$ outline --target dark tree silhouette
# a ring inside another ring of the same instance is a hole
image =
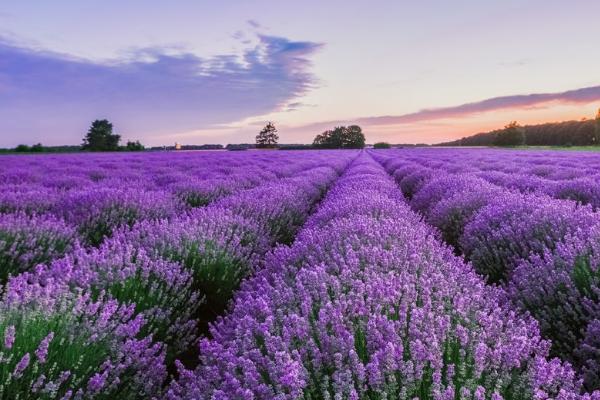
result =
[[[373,145],[373,147],[376,149],[387,149],[391,148],[391,145],[389,143],[385,142],[378,142]]]
[[[578,120],[565,121],[523,126],[525,137],[525,143],[529,146],[581,146],[600,145],[600,115],[597,115],[595,119],[585,118]],[[501,130],[488,131],[450,142],[443,143],[440,145],[453,146],[488,146],[493,145],[498,134]]]
[[[43,152],[44,150],[44,148],[42,144],[40,143],[36,143],[38,144],[35,144],[30,147],[30,151],[38,153],[39,152]]]
[[[134,141],[128,141],[125,148],[128,151],[142,151],[145,149],[143,145],[138,141],[132,142]]]
[[[347,127],[345,126],[336,127],[332,130],[328,130],[316,136],[313,142],[314,147],[331,149],[336,148],[364,148],[365,142],[365,138],[359,125],[352,125]]]
[[[517,146],[525,144],[525,136],[523,128],[515,121],[512,121],[502,130],[498,133],[493,143],[497,146]]]
[[[279,138],[277,134],[277,130],[272,122],[268,122],[267,124],[260,132],[256,137],[256,148],[273,148],[277,147],[278,142]]]
[[[99,151],[115,151],[119,150],[120,135],[113,134],[113,125],[108,120],[105,119],[101,120],[94,120],[83,141],[82,147],[84,150]]]

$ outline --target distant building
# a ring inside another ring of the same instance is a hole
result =
[[[175,150],[180,150],[182,149],[182,145],[181,144],[176,142],[175,145]]]

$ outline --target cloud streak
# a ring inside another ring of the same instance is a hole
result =
[[[426,109],[411,113],[393,116],[380,116],[359,118],[356,122],[368,125],[389,125],[413,123],[446,118],[459,118],[479,113],[512,108],[527,108],[536,107],[551,102],[574,103],[580,103],[584,104],[600,100],[600,86],[589,87],[561,92],[504,96],[491,98],[476,102],[462,104],[457,106],[430,109]]]
[[[322,45],[317,43],[291,40],[281,37],[258,35],[258,44],[239,55],[229,54],[208,58],[203,58],[190,53],[173,54],[161,49],[150,48],[136,53],[133,59],[104,62],[96,62],[56,53],[25,48],[0,40],[0,133],[1,145],[11,145],[17,142],[35,140],[71,143],[78,141],[93,118],[108,117],[131,136],[147,139],[158,133],[200,129],[220,124],[229,123],[283,109],[292,100],[304,94],[315,86],[316,80],[310,71],[311,57]]]
[[[284,127],[285,131],[292,137],[292,141],[298,141],[305,137],[312,138],[318,133],[335,126],[351,124],[359,124],[368,132],[383,132],[387,135],[406,133],[427,132],[440,132],[441,127],[448,129],[453,128],[452,135],[456,136],[456,130],[460,130],[462,126],[470,126],[475,119],[466,119],[479,114],[493,111],[510,110],[529,110],[533,111],[548,108],[554,103],[565,104],[587,104],[600,100],[600,85],[561,92],[504,96],[448,107],[421,110],[416,112],[398,115],[363,117],[333,120],[319,121],[297,126]],[[439,142],[447,137],[436,137],[431,140],[419,133],[414,140],[421,142]],[[464,119],[461,121],[445,121],[443,120]]]

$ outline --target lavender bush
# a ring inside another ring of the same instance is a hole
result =
[[[62,256],[71,250],[77,242],[76,230],[68,226],[62,221],[57,219],[50,215],[29,216],[23,213],[16,214],[0,214],[0,283],[5,283],[9,276],[30,270],[38,264],[47,263]]]
[[[181,211],[182,207],[168,193],[144,191],[139,189],[120,189],[102,188],[100,189],[71,192],[58,202],[55,209],[55,213],[63,218],[68,222],[78,227],[79,232],[90,245],[98,245],[118,227],[133,225],[136,221],[148,219],[158,219],[170,217]]]
[[[203,296],[193,288],[193,276],[179,264],[151,258],[142,250],[122,242],[112,242],[97,249],[77,249],[67,256],[54,262],[47,266],[39,266],[34,272],[22,274],[11,281],[12,287],[11,292],[14,296],[21,287],[28,291],[28,284],[34,283],[42,286],[61,284],[66,285],[72,292],[76,293],[82,290],[94,299],[105,298],[117,301],[121,304],[132,305],[136,315],[143,315],[145,322],[139,332],[144,337],[152,335],[153,339],[166,345],[167,357],[169,361],[192,345],[197,336],[196,312],[203,302]]]
[[[432,152],[412,154],[411,160],[426,170],[435,164],[443,178],[432,178],[414,197],[411,204],[417,210],[424,211],[428,222],[440,229],[445,240],[463,250],[473,261],[478,270],[493,281],[501,281],[506,284],[510,300],[518,307],[534,316],[539,323],[543,336],[552,340],[551,353],[574,364],[584,377],[585,388],[591,391],[599,388],[600,365],[597,354],[598,311],[599,307],[596,271],[597,267],[598,217],[590,208],[576,206],[587,203],[595,209],[597,184],[594,167],[600,166],[597,158],[590,154],[582,154],[589,161],[581,167],[556,153],[519,154],[515,152],[456,151],[449,154],[440,165],[436,154],[432,158]],[[468,174],[486,179],[490,184],[466,185],[464,189],[453,194],[453,188],[463,177],[450,171],[465,171],[461,166],[470,163]],[[378,155],[378,161],[385,165],[395,165],[384,155]],[[515,190],[531,193],[525,196],[510,192]]]
[[[248,220],[221,208],[214,207],[209,209],[200,209],[186,216],[170,221],[165,220],[153,222],[147,221],[137,224],[133,229],[120,231],[106,244],[109,249],[122,243],[127,243],[137,248],[143,249],[147,254],[155,259],[163,259],[181,264],[192,277],[192,288],[202,294],[206,301],[206,307],[217,311],[223,308],[242,278],[248,273],[255,262],[257,255],[266,252],[268,244],[265,240],[265,232]]]
[[[277,242],[290,242],[299,227],[308,216],[312,206],[320,199],[325,189],[337,178],[337,173],[330,168],[317,168],[299,173],[296,177],[287,178],[230,196],[218,201],[206,208],[193,211],[185,216],[170,221],[144,222],[127,231],[117,234],[112,242],[116,243],[125,242],[144,249],[152,256],[180,263],[190,272],[193,278],[193,287],[203,295],[206,301],[203,307],[202,318],[212,319],[223,310],[242,279],[255,269],[262,256]]]
[[[439,201],[429,213],[427,221],[441,231],[443,240],[457,249],[461,248],[460,247],[459,241],[463,234],[465,228],[479,211],[490,203],[500,195],[501,190],[497,187],[474,180],[475,185],[466,187],[462,190],[456,192],[450,196]]]
[[[558,182],[553,185],[548,187],[547,193],[556,198],[573,200],[583,204],[588,204],[597,210],[600,206],[600,187],[597,181],[589,178],[579,178],[581,179],[567,180]]]
[[[101,399],[116,398],[131,399],[159,394],[166,375],[163,351],[160,344],[153,344],[150,338],[138,338],[138,334],[144,323],[143,317],[134,315],[134,306],[122,306],[115,301],[93,300],[82,294],[72,296],[64,292],[59,296],[60,287],[46,288],[29,287],[8,294],[0,305],[0,336],[2,340],[0,366],[0,392],[3,398],[24,398]],[[46,298],[50,292],[52,298]]]
[[[45,187],[21,185],[8,185],[1,187],[4,189],[0,193],[0,213],[10,213],[23,212],[29,214],[44,214],[49,212],[60,199],[61,193],[55,189],[50,189]]]
[[[429,169],[421,168],[416,171],[409,174],[402,178],[399,182],[399,184],[403,194],[410,200],[417,191],[432,177],[433,171]]]
[[[497,282],[507,279],[516,263],[535,254],[542,254],[548,249],[552,250],[569,235],[585,229],[597,218],[590,208],[580,207],[570,202],[553,200],[543,197],[508,193],[496,198],[479,212],[466,227],[460,241],[460,246],[463,252],[473,263],[476,269],[492,282]]]
[[[511,298],[522,308],[530,312],[539,322],[543,333],[552,340],[552,349],[554,353],[570,361],[584,370],[586,386],[591,389],[600,389],[598,357],[596,347],[598,343],[594,336],[598,331],[598,319],[600,319],[600,273],[598,269],[600,265],[600,228],[597,224],[587,232],[569,237],[564,243],[559,244],[554,251],[548,251],[543,255],[522,261],[516,268],[509,287]]]
[[[440,175],[426,181],[420,189],[415,194],[411,200],[411,207],[415,210],[421,213],[427,218],[434,207],[442,200],[450,198],[456,193],[469,191],[480,187],[485,186],[485,182],[470,175],[458,174],[449,175],[441,174]]]

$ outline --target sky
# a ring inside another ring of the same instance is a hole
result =
[[[437,143],[497,128],[515,119],[523,124],[594,117],[600,105],[600,54],[598,50],[600,2],[593,0],[508,0],[497,2],[477,0],[371,1],[348,0],[304,1],[94,0],[3,0],[0,4],[0,148],[40,142],[46,145],[79,144],[93,119],[109,118],[124,141],[139,140],[147,146],[159,145],[251,142],[267,121],[274,121],[282,143],[310,143],[318,133],[335,126],[357,123],[363,128],[368,143]]]

